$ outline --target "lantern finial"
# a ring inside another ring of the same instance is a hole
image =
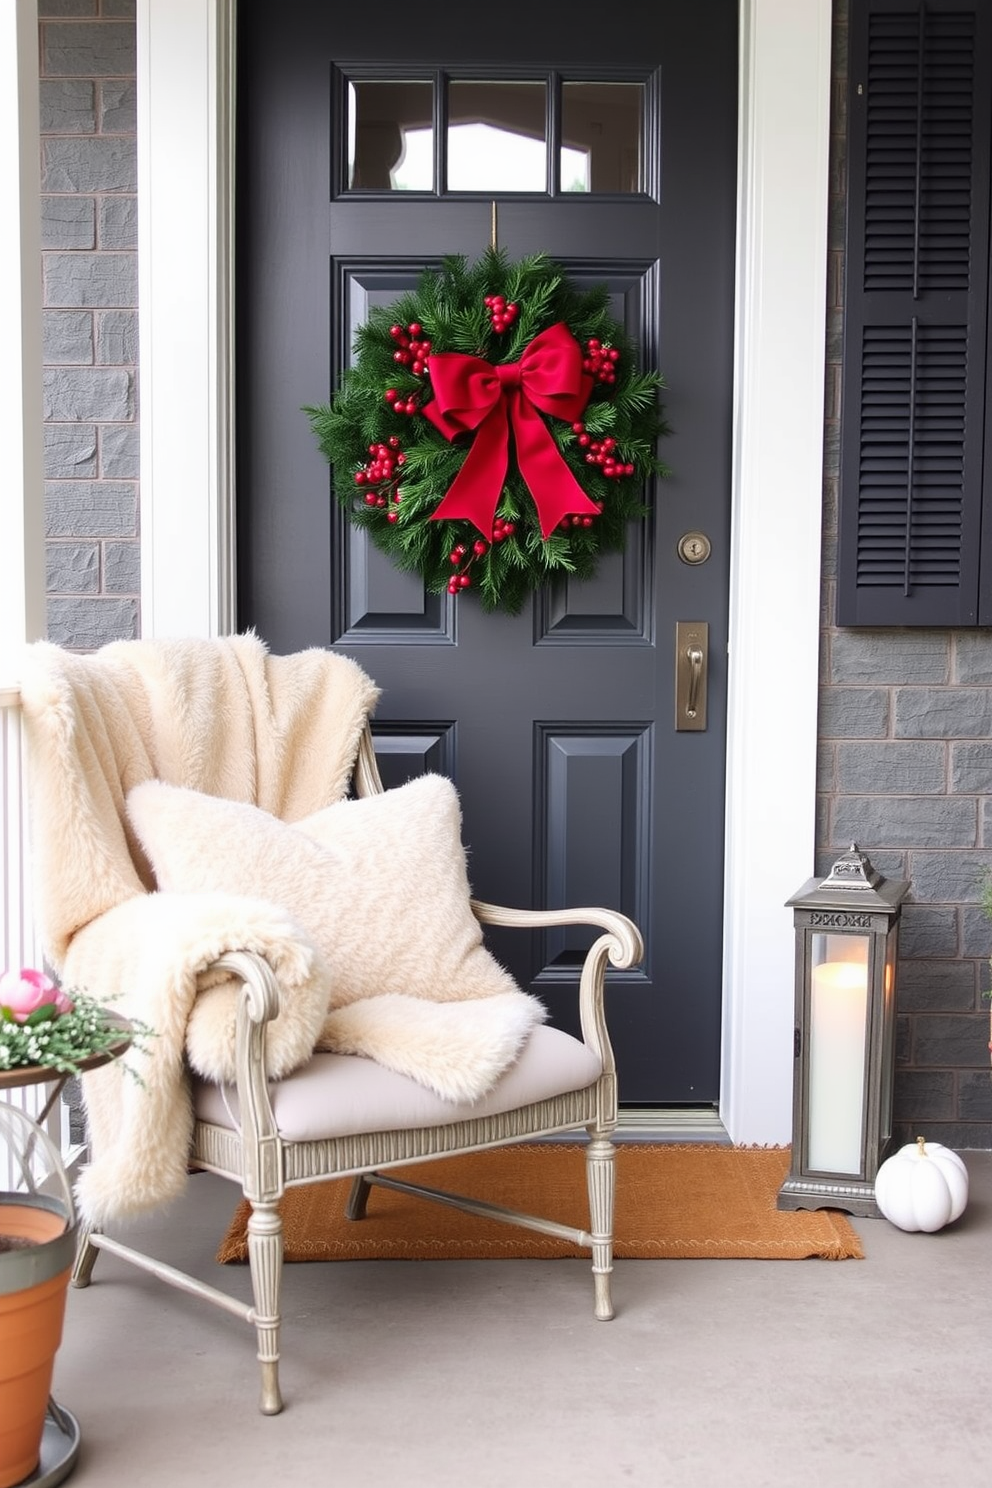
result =
[[[874,888],[882,881],[882,875],[875,870],[867,855],[859,850],[856,843],[852,843],[850,849],[834,863],[828,875],[821,883],[820,887],[856,890],[866,890]]]

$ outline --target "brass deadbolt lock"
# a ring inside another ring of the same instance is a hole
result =
[[[698,565],[704,563],[710,556],[712,549],[711,542],[705,534],[694,530],[683,535],[678,542],[678,555],[685,564]]]

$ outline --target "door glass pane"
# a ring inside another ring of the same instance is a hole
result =
[[[429,191],[433,189],[433,85],[429,82],[390,80],[349,83],[348,114],[348,184],[352,189]]]
[[[447,190],[547,192],[546,86],[544,82],[491,82],[451,81],[448,91],[448,167]]]
[[[561,192],[633,193],[642,191],[642,128],[644,87],[639,83],[611,83],[573,82],[562,85],[562,144],[560,166]]]

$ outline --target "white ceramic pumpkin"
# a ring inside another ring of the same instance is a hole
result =
[[[939,1143],[926,1143],[922,1136],[904,1147],[880,1164],[875,1182],[875,1200],[882,1215],[899,1228],[908,1231],[935,1232],[959,1217],[966,1207],[968,1195],[968,1174],[966,1166],[957,1153]]]

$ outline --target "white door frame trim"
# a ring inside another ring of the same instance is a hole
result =
[[[725,952],[721,1118],[733,1142],[786,1143],[791,1136],[793,940],[785,899],[813,869],[828,184],[831,0],[740,0],[740,151],[724,948]],[[236,0],[139,0],[139,281],[141,364],[142,634],[225,634],[234,624],[233,315],[232,243],[234,82],[233,61]]]

